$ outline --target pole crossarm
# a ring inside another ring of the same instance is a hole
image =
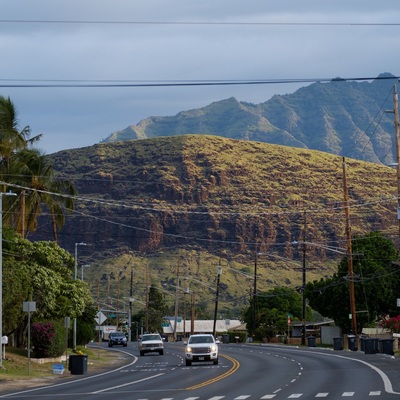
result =
[[[293,241],[292,244],[297,245],[301,244],[305,245],[309,245],[315,247],[320,248],[336,253],[344,255],[363,255],[363,253],[349,253],[347,249],[333,246],[324,245],[324,244],[306,241]]]

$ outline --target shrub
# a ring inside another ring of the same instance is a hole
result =
[[[63,326],[60,322],[38,322],[31,325],[31,338],[33,349],[33,354],[35,358],[56,357],[62,355],[65,350],[65,346],[63,338],[65,330]]]

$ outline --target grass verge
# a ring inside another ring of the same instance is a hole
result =
[[[0,368],[0,381],[5,380],[26,380],[34,378],[43,378],[53,375],[52,365],[57,362],[36,363],[31,357],[30,363],[28,357],[27,350],[10,347],[6,347],[5,358],[3,361],[3,368]],[[77,349],[88,356],[88,373],[95,371],[108,368],[122,363],[126,356],[123,353],[111,351],[100,348],[90,348],[78,347]],[[64,368],[64,374],[69,375],[68,364],[63,360]],[[76,354],[71,349],[68,349],[68,355]]]

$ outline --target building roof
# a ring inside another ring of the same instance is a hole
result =
[[[241,325],[241,321],[237,320],[226,319],[222,320],[216,320],[216,332],[221,333],[226,332],[236,327]],[[194,333],[212,333],[214,326],[214,320],[194,320]],[[191,332],[191,320],[186,320],[178,319],[176,327],[176,333],[182,334]],[[168,318],[169,324],[163,327],[163,334],[174,334],[174,324],[175,320]]]

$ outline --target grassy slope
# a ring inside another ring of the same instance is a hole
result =
[[[146,256],[128,254],[110,257],[103,252],[99,261],[85,272],[95,298],[100,287],[101,297],[127,297],[129,292],[130,269],[134,269],[134,294],[138,300],[143,300],[147,264],[150,273],[149,281],[156,283],[175,284],[179,253],[182,261],[181,276],[193,277],[215,287],[217,266],[221,255],[224,270],[221,282],[225,285],[221,296],[222,308],[238,310],[246,304],[253,283],[228,269],[233,268],[252,273],[254,266],[254,241],[261,239],[263,252],[273,255],[259,260],[259,290],[268,290],[278,285],[297,286],[301,281],[301,273],[290,261],[299,262],[301,254],[290,242],[301,239],[304,224],[303,215],[307,212],[307,240],[324,243],[335,243],[345,248],[345,215],[343,207],[342,158],[327,153],[255,142],[240,141],[211,136],[188,135],[176,137],[106,144],[54,154],[54,166],[65,175],[86,180],[79,188],[79,193],[123,200],[124,204],[132,204],[131,215],[123,211],[124,221],[136,212],[138,216],[131,224],[135,226],[151,217],[155,226],[163,225],[163,232],[173,231],[191,239],[166,248],[149,249]],[[353,234],[361,234],[374,230],[381,230],[388,234],[397,232],[396,205],[393,196],[396,192],[395,172],[386,166],[347,159],[347,169]],[[336,268],[337,258],[320,249],[310,248],[306,254],[310,262],[319,262],[308,274],[308,281],[330,275]],[[195,287],[202,301],[208,304],[211,312],[213,295],[208,289]],[[221,240],[234,241],[244,245],[227,246],[221,245]],[[141,211],[141,205],[161,211],[152,215],[150,211]],[[207,220],[200,214],[185,214],[186,211],[207,212]],[[203,239],[215,241],[215,245],[205,247]],[[102,214],[116,215],[116,210],[108,208]],[[158,239],[157,232],[147,240],[153,244]],[[112,238],[107,241],[107,250],[112,249]],[[100,179],[101,183],[96,183],[93,178]]]

